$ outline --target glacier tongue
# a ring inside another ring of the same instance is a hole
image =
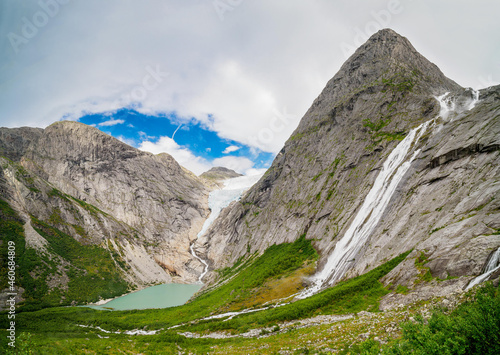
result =
[[[227,207],[232,201],[239,200],[245,191],[247,190],[261,178],[263,174],[257,174],[259,175],[242,176],[229,179],[224,182],[224,187],[221,189],[213,191],[209,194],[208,202],[211,212],[197,236],[199,238],[204,235],[210,226],[219,215],[223,208]],[[190,247],[191,254],[204,265],[204,270],[200,276],[199,275],[198,283],[202,283],[202,280],[208,271],[208,265],[206,261],[199,257],[194,249],[194,243],[192,243]]]
[[[410,153],[431,122],[427,121],[409,132],[407,136],[395,147],[384,163],[382,169],[377,177],[373,186],[366,197],[363,204],[349,228],[344,235],[337,243],[334,250],[330,255],[324,268],[313,277],[313,285],[301,293],[297,298],[306,298],[317,292],[326,284],[331,285],[343,277],[352,264],[358,253],[370,236],[380,219],[399,183],[420,151],[416,150]]]

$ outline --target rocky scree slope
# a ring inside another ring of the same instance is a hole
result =
[[[40,228],[53,228],[73,238],[82,245],[95,245],[105,249],[114,261],[124,280],[130,284],[140,286],[161,282],[194,282],[204,266],[189,253],[190,242],[194,240],[209,212],[207,203],[208,191],[202,180],[183,168],[170,156],[164,153],[157,155],[137,150],[94,128],[80,123],[63,121],[55,123],[43,130],[32,128],[0,129],[0,188],[1,198],[17,211],[24,224],[24,231],[27,247],[36,249],[37,253],[58,261],[58,275],[46,275],[50,290],[60,287],[67,288],[68,278],[64,269],[67,260],[55,254],[46,239],[36,231]]]
[[[413,298],[425,298],[436,292],[443,293],[464,288],[473,275],[479,275],[489,255],[500,246],[500,190],[499,173],[500,119],[500,86],[480,90],[479,101],[474,105],[475,93],[470,89],[465,89],[446,77],[438,68],[417,52],[408,40],[387,28],[375,34],[349,58],[313,103],[264,176],[243,198],[226,209],[208,231],[205,253],[213,270],[232,265],[240,258],[264,250],[271,245],[295,240],[304,233],[314,244],[321,256],[317,269],[321,270],[327,259],[354,219],[389,154],[412,129],[429,120],[427,131],[411,147],[412,152],[420,150],[390,200],[370,237],[352,261],[345,278],[361,274],[406,251],[414,249],[406,260],[385,278],[386,285],[408,287],[409,295],[397,295],[383,303],[383,308]],[[209,276],[213,282],[218,277],[213,271]]]

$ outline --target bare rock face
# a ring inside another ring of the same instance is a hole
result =
[[[26,152],[30,145],[37,142],[42,134],[43,130],[38,128],[25,127],[12,129],[0,127],[0,155],[14,161],[19,161]]]
[[[123,271],[128,281],[139,286],[159,282],[195,282],[199,261],[193,258],[189,251],[190,242],[195,238],[209,212],[207,202],[208,190],[200,179],[182,167],[170,156],[164,153],[157,155],[137,150],[94,128],[80,123],[63,121],[55,123],[43,130],[27,128],[15,129],[1,129],[0,134],[0,146],[6,158],[2,158],[2,196],[24,216],[27,242],[36,247],[43,248],[44,242],[41,236],[36,236],[30,224],[30,215],[72,236],[81,243],[99,245],[121,256],[127,266]]]
[[[311,239],[321,256],[317,269],[321,268],[354,219],[388,155],[412,128],[429,121],[430,127],[413,149],[420,151],[398,186],[374,231],[355,258],[345,277],[361,274],[406,251],[414,249],[406,260],[385,278],[386,284],[415,287],[425,281],[424,275],[429,272],[434,279],[449,279],[450,287],[455,282],[466,283],[463,279],[479,274],[490,253],[500,246],[499,226],[500,216],[499,150],[500,144],[500,86],[479,91],[479,102],[475,102],[474,91],[460,87],[416,51],[407,39],[390,30],[382,30],[372,36],[341,68],[314,102],[265,175],[243,198],[223,211],[209,231],[206,254],[215,270],[232,264],[248,252],[263,251],[272,244],[295,241],[302,234]],[[448,111],[445,115],[438,97],[447,92]]]

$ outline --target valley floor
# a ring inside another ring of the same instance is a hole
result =
[[[115,334],[99,327],[82,329],[79,333],[53,334],[47,337],[38,334],[22,335],[18,346],[25,349],[27,354],[47,353],[64,354],[73,353],[110,354],[298,354],[363,353],[367,354],[390,353],[407,353],[412,352],[426,354],[442,351],[434,343],[438,337],[443,338],[441,346],[452,345],[456,342],[455,348],[451,347],[449,353],[495,353],[500,347],[499,337],[500,315],[500,296],[497,288],[489,285],[476,295],[472,292],[415,304],[386,312],[370,312],[362,311],[355,314],[337,316],[333,315],[324,315],[288,322],[278,323],[272,327],[265,327],[254,329],[246,334],[232,335],[228,332],[207,333],[203,332],[199,334],[183,332],[184,336],[174,329],[160,332],[155,335],[143,335]],[[484,342],[488,352],[474,351],[467,339],[468,335],[477,336],[477,334],[467,334],[467,324],[463,322],[466,315],[476,332],[484,332],[485,339],[475,339]],[[422,343],[420,349],[415,345],[415,341]],[[211,338],[216,334],[220,335],[218,339]],[[435,351],[429,351],[433,346]]]
[[[240,259],[233,267],[219,270],[219,284],[200,292],[190,303],[170,308],[121,311],[106,311],[80,307],[55,307],[32,311],[20,309],[16,316],[16,354],[315,354],[348,353],[379,354],[382,348],[384,353],[401,354],[413,353],[428,354],[500,354],[500,296],[498,288],[491,284],[463,293],[450,294],[445,297],[409,304],[389,311],[379,312],[380,302],[383,297],[395,292],[405,293],[409,290],[384,285],[380,280],[404,260],[411,257],[408,251],[359,276],[345,280],[310,297],[291,302],[291,298],[304,287],[300,280],[312,270],[318,256],[311,243],[302,236],[294,242],[270,246],[262,255],[254,254],[245,259]],[[0,345],[7,350],[8,317],[0,313]]]

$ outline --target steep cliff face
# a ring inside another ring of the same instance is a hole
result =
[[[180,166],[172,157],[166,154],[155,155],[135,149],[103,133],[95,128],[76,122],[58,122],[43,130],[28,128],[0,130],[1,168],[1,197],[18,212],[24,223],[24,232],[27,245],[57,258],[52,247],[47,248],[47,239],[37,231],[53,228],[71,237],[83,245],[95,245],[105,249],[114,260],[124,280],[132,284],[141,285],[159,282],[192,282],[204,266],[189,253],[190,242],[195,238],[209,211],[207,206],[208,190],[200,179]]]
[[[387,277],[387,283],[400,284],[417,288],[434,278],[449,279],[450,287],[463,287],[470,277],[454,278],[479,274],[489,254],[500,245],[499,228],[499,200],[500,86],[486,89],[477,94],[445,77],[439,69],[419,54],[407,39],[390,30],[382,30],[371,37],[341,68],[314,102],[263,178],[238,202],[226,209],[208,232],[205,249],[213,270],[233,263],[248,252],[262,251],[271,245],[295,240],[302,234],[311,239],[321,255],[317,270],[323,268],[332,252],[353,223],[389,155],[412,130],[423,123],[428,122],[408,148],[408,169],[401,178],[369,236],[350,261],[345,277],[366,272],[392,257],[413,248],[409,258]],[[421,262],[414,263],[417,257],[424,258]]]
[[[170,156],[166,154],[155,155],[135,149],[91,127],[75,122],[58,122],[48,127],[38,141],[37,148],[29,151],[22,163],[62,191],[97,206],[117,219],[138,230],[150,247],[150,255],[173,276],[180,276],[183,281],[193,281],[192,275],[185,264],[190,262],[189,244],[196,236],[208,212],[207,199],[208,192],[200,181],[192,174],[184,169]]]

